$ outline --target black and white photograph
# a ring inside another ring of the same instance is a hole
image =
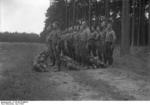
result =
[[[17,101],[18,105],[22,105],[28,101],[105,101],[150,101],[150,0],[0,0],[0,101],[9,101],[7,100]],[[1,102],[2,105],[10,105],[10,103],[5,102]]]

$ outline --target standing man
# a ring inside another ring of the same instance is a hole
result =
[[[58,66],[58,70],[60,70],[60,66],[61,60],[60,62],[61,50],[60,46],[61,36],[61,32],[59,28],[58,23],[54,22],[52,25],[53,29],[50,33],[48,38],[49,46],[50,57],[52,61],[53,65],[52,63],[53,67],[55,64]]]
[[[104,64],[105,59],[104,55],[106,54],[105,47],[105,40],[107,29],[107,24],[105,20],[103,20],[100,25],[100,26],[97,27],[98,37],[97,35],[98,42],[97,40],[98,44],[97,42],[98,49],[97,47],[98,51],[97,50],[98,54],[99,60],[103,62]]]
[[[47,50],[49,54],[49,58],[52,63],[51,67],[52,66],[56,65],[55,64],[55,60],[53,51],[52,46],[52,40],[53,28],[52,24],[49,24],[48,28],[47,26],[47,31],[48,33],[46,37],[46,42]]]
[[[116,35],[113,29],[112,30],[112,26],[113,25],[109,24],[107,26],[105,40],[105,50],[104,59],[104,63],[107,64],[108,62],[108,65],[112,65],[113,63],[113,52],[116,39]]]
[[[79,51],[76,53],[80,53],[79,54],[80,63],[81,61],[84,65],[86,63],[89,55],[88,50],[88,39],[90,35],[91,32],[89,27],[88,27],[87,23],[83,23],[81,27],[81,30],[80,30],[78,39],[79,43],[77,43],[78,47],[76,51]]]
[[[51,67],[52,66],[56,65],[55,64],[55,59],[53,47],[53,43],[52,40],[53,42],[53,37],[54,31],[53,24],[51,24],[51,30],[48,35],[46,39],[47,47],[49,54],[50,59],[52,63]]]
[[[96,57],[97,56],[96,52],[97,48],[96,49],[96,44],[97,38],[96,40],[98,32],[95,30],[93,26],[91,28],[91,32],[89,37],[88,40],[88,48],[90,56],[91,56],[91,53],[93,57]]]
[[[96,47],[99,60],[103,62],[104,61],[103,58],[103,52],[104,40],[103,42],[104,38],[102,38],[103,36],[102,31],[101,31],[99,26],[98,25],[96,30],[97,32],[96,42],[94,43],[96,43]]]

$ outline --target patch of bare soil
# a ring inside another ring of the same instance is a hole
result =
[[[93,96],[94,96],[98,95],[96,91],[95,91],[91,88],[87,86],[83,86],[77,82],[76,82],[72,76],[65,72],[61,72],[57,73],[52,73],[52,75],[49,79],[51,82],[52,80],[56,87],[56,91],[57,90],[64,92],[64,94],[70,94],[70,97],[67,97],[66,101],[67,100],[89,100],[93,98]]]

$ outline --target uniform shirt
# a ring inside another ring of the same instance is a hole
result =
[[[99,35],[99,32],[98,31],[94,31],[92,34],[91,32],[92,38],[96,40]]]
[[[53,30],[50,34],[48,38],[48,40],[52,42],[54,44],[56,44],[59,39],[60,41],[60,32],[57,28],[56,30]]]
[[[105,43],[106,31],[108,30],[104,29],[103,30],[99,32],[99,37],[98,35],[99,38],[98,39],[104,44]]]
[[[87,41],[90,35],[90,33],[91,33],[89,28],[86,28],[82,30],[80,34],[81,38],[82,39],[80,40]]]
[[[116,38],[115,32],[112,30],[108,31],[106,33],[105,41],[108,42],[115,42]]]

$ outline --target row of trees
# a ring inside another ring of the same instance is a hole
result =
[[[121,29],[122,27],[121,38],[121,54],[123,55],[127,53],[129,53],[130,43],[132,46],[136,44],[137,45],[146,45],[146,44],[150,46],[150,14],[150,0],[133,0],[132,2],[132,6],[130,3],[131,0],[123,0],[122,13],[122,21]]]
[[[34,33],[24,33],[12,32],[14,33],[6,32],[1,32],[0,35],[0,42],[41,42],[40,36]]]
[[[47,33],[48,33],[46,29],[47,29],[48,25],[55,21],[58,21],[60,25],[62,30],[67,29],[70,27],[73,27],[79,24],[83,21],[86,21],[88,24],[90,26],[99,24],[104,17],[106,21],[111,20],[113,23],[113,27],[117,34],[118,41],[122,46],[123,50],[121,51],[127,53],[130,46],[130,45],[133,46],[138,45],[136,46],[143,45],[147,45],[150,40],[150,36],[148,32],[149,28],[149,23],[150,19],[148,15],[148,14],[150,10],[150,0],[54,0],[52,4],[48,9],[46,14],[45,27],[41,35],[44,38]]]

